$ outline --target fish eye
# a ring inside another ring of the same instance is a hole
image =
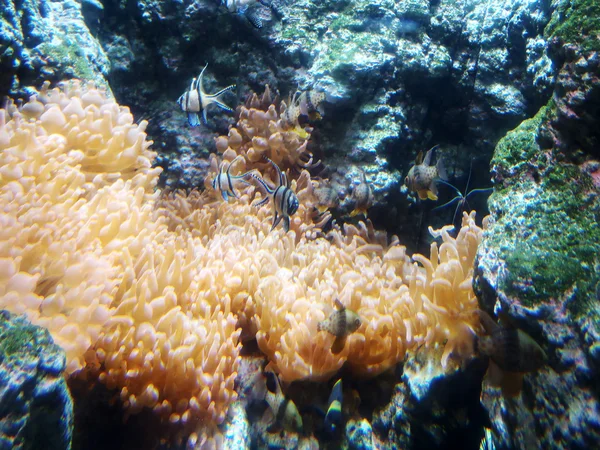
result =
[[[361,325],[361,321],[360,318],[356,318],[354,322],[355,326],[358,327]]]

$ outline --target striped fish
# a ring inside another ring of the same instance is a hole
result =
[[[207,125],[207,116],[206,109],[211,103],[226,111],[233,112],[233,109],[221,102],[219,98],[223,94],[236,88],[236,85],[231,85],[214,94],[208,94],[204,91],[203,84],[203,74],[208,65],[207,63],[200,73],[199,78],[193,78],[189,88],[179,98],[177,102],[182,111],[187,113],[189,126],[195,127],[200,125],[199,117],[198,113],[202,113],[203,124]]]
[[[238,159],[243,159],[242,155],[238,155],[228,166],[224,172],[223,168],[225,163],[221,164],[219,172],[214,179],[212,183],[212,186],[214,190],[220,193],[224,201],[228,201],[230,197],[239,198],[234,188],[235,183],[242,183],[246,185],[251,185],[246,179],[249,176],[248,172],[241,175],[231,175],[230,171],[232,167]]]
[[[270,230],[273,230],[280,222],[283,218],[285,232],[289,231],[290,221],[290,217],[298,210],[299,204],[297,196],[289,186],[289,182],[285,173],[271,160],[267,158],[275,169],[278,175],[278,187],[272,188],[260,177],[252,173],[247,174],[258,182],[267,194],[264,199],[254,205],[259,207],[267,203],[270,199],[272,200],[274,215],[273,224]]]

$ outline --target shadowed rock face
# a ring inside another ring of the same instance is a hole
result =
[[[63,374],[66,364],[64,351],[54,343],[47,330],[30,324],[24,317],[11,315],[5,311],[0,311],[0,448],[43,450],[63,450],[70,449],[73,423],[73,405]]]

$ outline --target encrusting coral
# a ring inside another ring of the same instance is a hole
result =
[[[421,347],[432,351],[445,367],[457,356],[469,355],[473,332],[478,326],[477,303],[471,287],[473,259],[482,233],[473,216],[464,215],[462,228],[455,239],[444,229],[432,233],[443,240],[441,245],[432,244],[430,259],[416,254],[411,260],[397,241],[374,231],[370,222],[323,232],[323,216],[315,216],[317,184],[304,169],[290,184],[301,204],[287,232],[271,228],[271,206],[252,207],[253,196],[261,196],[252,185],[238,189],[239,198],[224,201],[209,188],[201,193],[161,193],[155,189],[160,169],[150,168],[154,156],[144,135],[145,121],[136,126],[130,113],[92,86],[84,87],[75,82],[50,91],[34,107],[24,105],[20,112],[13,108],[11,119],[0,109],[0,308],[27,314],[33,322],[47,327],[67,353],[69,375],[88,365],[98,366],[101,380],[111,388],[119,388],[124,405],[132,414],[148,406],[197,443],[203,427],[220,424],[237,395],[234,386],[242,339],[255,339],[283,380],[327,380],[346,362],[356,374],[372,377],[404,358],[407,351]],[[239,154],[247,157],[247,164],[264,168],[262,161],[253,162],[254,137],[272,136],[282,132],[270,130],[279,119],[242,111],[236,132],[216,142],[224,160],[230,162]],[[361,316],[362,326],[349,336],[340,354],[330,352],[334,337],[316,326],[333,312],[335,299]],[[288,168],[301,163],[306,141],[299,137],[267,155]],[[254,110],[273,115],[274,107],[255,102]],[[213,154],[210,167],[218,174],[219,162]]]

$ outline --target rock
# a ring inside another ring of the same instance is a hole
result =
[[[433,448],[477,448],[482,435],[482,427],[489,423],[487,416],[479,401],[481,382],[486,369],[485,361],[475,359],[466,365],[464,370],[450,370],[446,372],[439,366],[439,359],[421,358],[417,355],[405,362],[402,382],[395,386],[391,400],[388,405],[374,413],[372,423],[374,434],[379,445],[374,448]]]
[[[591,124],[600,121],[600,81],[598,74],[598,24],[592,18],[600,15],[600,5],[592,1],[559,2],[546,31],[546,39],[552,42],[551,58],[559,71],[552,99],[531,119],[526,120],[500,140],[495,150],[492,167],[496,189],[490,200],[490,209],[494,220],[485,233],[478,255],[475,282],[483,307],[489,311],[502,310],[510,316],[511,321],[541,344],[550,358],[546,367],[525,377],[523,391],[516,399],[503,398],[496,388],[486,386],[483,397],[485,405],[490,412],[497,448],[591,448],[600,440],[598,340],[600,333],[600,278],[597,255],[600,250],[598,220],[600,213],[600,185],[598,157],[599,130]]]
[[[70,449],[73,423],[73,404],[63,374],[66,364],[65,352],[54,343],[47,330],[33,325],[24,317],[12,315],[5,311],[0,311],[0,449],[10,449],[53,450]]]
[[[10,0],[3,3],[0,24],[0,95],[21,96],[26,97],[32,93],[31,86],[41,86],[46,79],[55,82],[70,78],[76,78],[95,81],[97,84],[109,88],[105,78],[109,71],[110,63],[97,40],[93,37],[84,20],[81,2],[74,0],[59,2],[47,0],[37,1],[18,1]],[[89,10],[97,11],[102,5],[95,1],[90,0],[85,3]],[[90,4],[96,4],[96,8],[89,8]]]

